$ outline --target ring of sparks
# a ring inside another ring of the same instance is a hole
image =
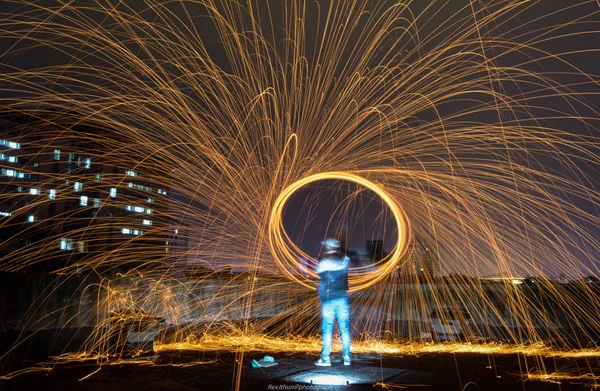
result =
[[[388,193],[382,186],[353,173],[343,172],[326,172],[312,175],[294,182],[283,190],[275,201],[271,213],[269,223],[269,244],[271,253],[282,273],[288,278],[310,289],[316,289],[316,282],[318,278],[315,269],[317,260],[310,257],[292,242],[284,228],[282,218],[283,211],[287,201],[297,190],[313,182],[324,180],[344,180],[363,186],[378,195],[391,211],[397,227],[397,240],[391,253],[379,262],[373,266],[351,268],[349,279],[349,291],[353,292],[364,289],[382,280],[398,265],[408,246],[410,234],[408,219],[403,209]],[[300,261],[301,257],[308,260],[308,267],[301,273],[303,266]]]

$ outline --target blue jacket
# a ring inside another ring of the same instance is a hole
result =
[[[318,262],[316,270],[320,277],[319,290],[319,297],[322,303],[323,302],[334,299],[347,297],[348,283],[348,277],[349,257],[345,256],[334,255],[332,256],[326,256]]]

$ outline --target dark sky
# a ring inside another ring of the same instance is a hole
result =
[[[341,181],[328,180],[314,183],[298,190],[287,203],[284,214],[284,224],[290,236],[297,239],[296,243],[305,251],[315,257],[320,249],[320,242],[324,237],[333,236],[345,238],[347,249],[364,249],[368,240],[384,240],[384,246],[389,252],[397,238],[397,228],[388,208],[375,193],[357,185]]]
[[[499,18],[495,23],[501,31],[506,32],[515,40],[526,43],[535,40],[538,48],[553,53],[574,52],[565,57],[575,67],[598,81],[598,65],[600,61],[600,35],[597,31],[600,19],[599,6],[597,1],[571,2],[549,0],[528,3],[520,7],[520,12]],[[332,219],[331,214],[339,205],[339,196],[351,192],[347,185],[336,183],[324,183],[298,192],[291,201],[286,211],[285,221],[286,227],[306,251],[314,252],[318,242],[325,233],[324,225]],[[356,213],[352,215],[352,225],[361,227],[349,233],[349,247],[359,247],[368,239],[381,236],[388,244],[394,240],[395,232],[380,201],[365,192],[355,204],[364,206],[363,212],[358,218]],[[0,65],[25,69],[29,69],[67,62],[68,57],[48,48],[38,48],[24,52],[15,51],[15,39],[1,37],[0,42]],[[419,38],[425,45],[424,50],[439,43],[443,36],[431,39],[432,30],[450,18],[467,20],[470,12],[469,2],[465,1],[436,2],[437,12],[428,11],[425,17],[418,20]],[[227,58],[223,55],[216,31],[210,22],[203,7],[197,4],[187,4],[187,12],[183,12],[179,3],[174,1],[170,6],[175,15],[185,20],[190,16],[203,41],[207,43],[213,59],[226,71],[229,67]],[[283,36],[283,18],[288,1],[261,1],[257,3],[264,25],[274,21],[273,32]],[[312,48],[319,37],[318,9],[326,9],[329,1],[307,1],[306,48]],[[573,69],[559,61],[541,61],[528,65],[533,72],[549,71],[554,73],[557,81],[567,84],[579,81],[575,76],[560,73]],[[600,107],[599,88],[594,89],[588,84],[573,88],[576,93],[587,93],[585,100],[591,105],[589,109],[582,105],[576,109],[583,116],[594,116]],[[29,9],[20,2],[4,2],[0,3],[0,12],[7,14],[21,13]],[[572,134],[589,134],[594,131],[579,123],[571,121],[564,124]],[[537,102],[548,107],[563,108],[564,102],[553,97]],[[411,13],[419,16],[428,2],[415,1],[410,4]],[[580,165],[581,169],[592,179],[598,176],[597,165]],[[582,208],[597,216],[596,208],[584,200],[573,200]],[[374,10],[384,4],[393,4],[393,1],[381,2],[370,0],[367,9]],[[442,115],[456,111],[458,107],[450,104],[439,108]],[[484,5],[494,5],[493,1],[474,1],[474,8],[481,9]],[[59,2],[47,0],[39,0],[35,4],[55,7]],[[502,87],[509,93],[518,93],[518,86],[508,84]],[[549,26],[562,25],[573,20],[577,22],[554,31],[548,30]],[[514,57],[503,57],[504,61],[522,62],[523,58],[514,53]],[[548,164],[549,169],[560,169],[555,162],[541,159],[541,164]],[[307,197],[320,200],[309,207],[305,206]],[[139,11],[143,8],[143,2],[129,2]],[[94,4],[91,0],[77,0],[77,5]],[[333,220],[339,226],[348,226],[335,216]],[[571,35],[571,33],[590,31],[589,35]],[[487,117],[473,118],[477,122],[487,122]],[[273,20],[269,19],[266,6],[268,2]],[[434,113],[422,112],[423,120]],[[598,227],[590,227],[595,233],[600,238]],[[540,41],[546,36],[555,38],[546,42]],[[92,19],[99,21],[100,15],[89,15]],[[10,96],[10,91],[2,91],[3,97]],[[311,62],[311,50],[307,50],[307,56]],[[324,19],[325,12],[321,12],[321,26]],[[155,17],[150,13],[144,13],[150,18]],[[359,27],[354,34],[360,34]],[[564,37],[556,39],[559,34]]]
[[[560,32],[564,37],[556,40],[557,33],[547,32],[542,35],[554,38],[545,43],[536,42],[536,47],[547,50],[552,53],[561,53],[586,49],[599,49],[600,39],[597,33],[586,36],[568,36],[570,32],[595,31],[599,20],[598,3],[594,1],[577,1],[567,2],[550,0],[527,2],[527,6],[516,7],[519,11],[498,19],[497,24],[502,32],[510,32],[510,37],[522,36],[519,40],[526,42],[535,37],[540,38],[540,31],[548,27],[561,25]],[[204,42],[210,46],[212,41],[214,51],[211,55],[221,67],[228,68],[227,60],[223,55],[216,31],[206,15],[206,9],[202,5],[191,2],[185,2],[186,13],[178,2],[171,2],[168,6],[171,11],[187,23],[193,23]],[[441,1],[437,6],[429,9],[417,21],[421,43],[436,44],[445,37],[439,36],[432,39],[430,35],[433,29],[449,18],[461,19],[469,16],[471,11],[467,1]],[[0,47],[3,63],[26,69],[62,63],[67,59],[55,51],[44,51],[40,48],[36,48],[37,55],[14,56],[14,39],[0,38]],[[289,1],[256,1],[263,25],[269,25],[272,21],[273,33],[283,35],[284,24],[283,20]],[[319,32],[315,29],[319,24],[319,10],[322,27],[329,1],[320,0],[306,3],[306,48],[312,48],[319,37]],[[600,53],[596,52],[579,53],[568,56],[569,62],[585,72],[592,74],[597,73],[596,63],[600,58]],[[0,5],[0,12],[5,15],[30,13],[32,8],[24,5],[22,1],[3,1]],[[149,12],[143,1],[137,1],[126,4],[149,20],[158,21],[153,12]],[[419,16],[428,2],[412,1],[409,8],[413,15]],[[369,0],[366,10],[378,10],[386,8],[380,4],[394,4],[396,1],[381,1]],[[106,25],[114,22],[103,15],[89,12],[85,14],[96,22],[100,22]],[[32,2],[39,6],[57,8],[59,2],[52,0],[39,0]],[[97,3],[92,0],[80,0],[75,4],[79,7]],[[485,5],[494,4],[492,1],[476,1],[476,11]],[[265,6],[268,2],[271,20]],[[307,57],[311,57],[311,50],[306,50]],[[354,34],[360,34],[359,26]],[[571,22],[571,26],[564,25]]]

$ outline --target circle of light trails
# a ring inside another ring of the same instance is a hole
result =
[[[384,259],[380,261],[381,264],[362,273],[352,273],[349,278],[349,284],[351,293],[363,289],[380,281],[397,266],[406,251],[410,237],[410,230],[407,217],[403,209],[382,186],[356,174],[347,172],[325,172],[312,175],[294,182],[283,190],[275,201],[272,210],[269,221],[269,244],[271,252],[282,273],[289,278],[308,288],[315,289],[315,282],[318,277],[315,271],[316,260],[311,259],[292,243],[284,228],[282,217],[286,203],[297,190],[311,183],[326,180],[342,180],[351,182],[367,188],[379,196],[391,211],[397,227],[397,241],[390,255]],[[299,261],[302,258],[309,259],[309,267],[304,271],[313,277],[309,280],[299,277],[298,272],[303,269]],[[359,268],[358,269],[367,269],[366,267]]]

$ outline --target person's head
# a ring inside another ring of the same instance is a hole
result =
[[[322,248],[322,253],[323,255],[327,255],[338,254],[340,251],[341,247],[341,243],[338,239],[328,238],[321,242]]]

